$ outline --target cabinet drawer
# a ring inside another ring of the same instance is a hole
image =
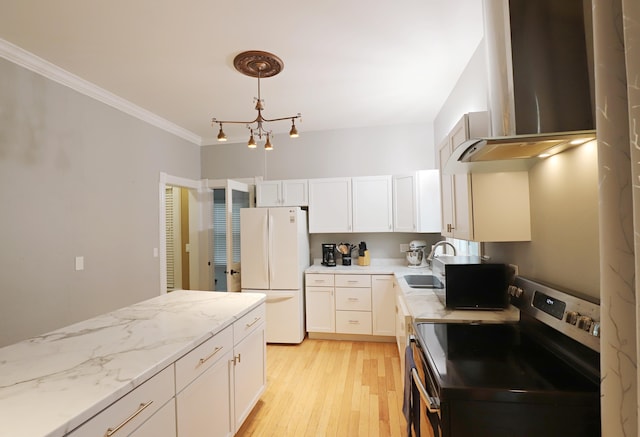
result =
[[[266,320],[265,315],[265,305],[264,303],[252,310],[247,314],[233,324],[233,332],[234,344],[237,344],[249,334],[259,327]]]
[[[176,393],[178,393],[200,375],[215,363],[228,352],[233,351],[233,328],[230,326],[225,329],[203,343],[181,358],[175,363]]]
[[[371,288],[361,288],[347,287],[345,288],[336,288],[336,309],[339,310],[366,311],[371,311]]]
[[[372,335],[372,328],[371,313],[362,311],[336,311],[336,332],[339,333]]]
[[[148,419],[175,395],[174,366],[170,365],[166,368],[120,399],[82,425],[69,435],[76,437],[89,436],[101,436],[106,435],[110,432],[115,435],[128,435]]]
[[[334,286],[334,274],[306,274],[305,279],[305,285],[308,286],[330,286],[330,287]]]
[[[339,274],[335,276],[335,287],[371,287],[371,275],[345,274]]]

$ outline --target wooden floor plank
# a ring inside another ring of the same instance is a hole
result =
[[[403,383],[396,343],[383,343],[306,339],[299,345],[267,345],[267,388],[261,399],[236,435],[240,437],[254,436],[404,436],[405,421],[402,415]]]

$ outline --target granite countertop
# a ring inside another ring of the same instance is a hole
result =
[[[511,305],[507,309],[500,311],[468,310],[447,310],[434,292],[428,289],[416,289],[409,287],[404,277],[406,275],[432,275],[430,267],[416,268],[410,268],[401,260],[372,260],[370,267],[357,265],[328,267],[317,263],[305,270],[306,273],[360,274],[383,274],[394,275],[400,290],[399,294],[403,299],[412,318],[417,322],[444,322],[467,323],[494,323],[517,322],[520,317],[519,309]]]
[[[265,301],[265,295],[258,293],[230,293],[180,290],[173,292],[23,341],[0,349],[0,436],[23,437],[58,437],[78,426],[173,362]]]

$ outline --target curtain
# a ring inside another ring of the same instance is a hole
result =
[[[636,291],[640,289],[640,257],[640,251],[640,0],[593,0],[596,124],[598,139],[598,160],[600,236],[601,342],[602,436],[639,436],[638,417],[639,399],[638,364],[640,314],[638,310]]]

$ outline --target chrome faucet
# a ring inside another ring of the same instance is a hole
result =
[[[445,240],[437,242],[435,245],[433,245],[431,250],[426,259],[427,265],[431,266],[436,249],[440,246],[447,245],[451,247],[453,251],[453,254],[455,257],[456,253],[456,249],[454,245],[448,241]]]

